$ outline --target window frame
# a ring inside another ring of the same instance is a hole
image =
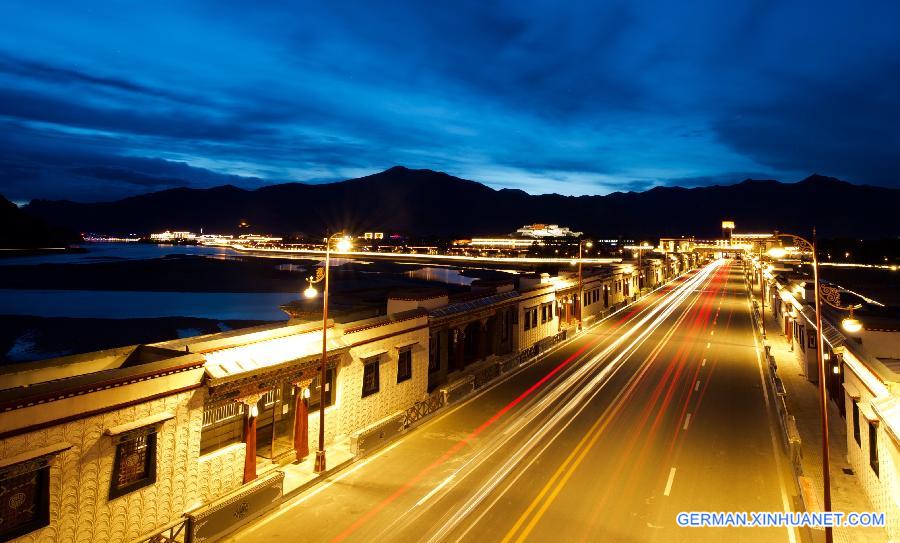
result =
[[[880,477],[880,469],[878,449],[877,422],[871,421],[868,422],[869,430],[869,464],[876,476]]]
[[[337,367],[326,367],[326,400],[325,409],[335,404],[335,387]],[[309,384],[310,396],[308,400],[308,413],[313,413],[319,410],[320,404],[315,402],[319,402],[320,393],[317,388],[314,389],[314,383],[317,382],[320,376],[318,371],[315,376],[311,379]]]
[[[859,420],[860,412],[858,399],[851,398],[852,402],[853,436],[858,446],[861,448],[861,436]]]
[[[0,541],[9,541],[28,534],[49,525],[50,521],[50,457],[32,459],[17,463],[0,470],[0,481],[5,481],[28,474],[34,473],[36,478],[36,486],[34,504],[36,512],[31,520],[10,528],[6,531],[0,531]]]
[[[398,354],[397,369],[397,384],[407,381],[412,379],[413,372],[412,363],[412,348],[407,347],[399,350]],[[408,358],[406,361],[407,370],[401,378],[401,368],[403,367],[404,357]]]
[[[114,436],[115,452],[112,475],[110,482],[109,499],[112,500],[140,489],[155,484],[157,480],[157,425],[146,426],[120,435]],[[141,438],[145,439],[146,452],[144,458],[144,469],[148,475],[142,478],[121,486],[117,482],[123,467],[122,460],[124,446]]]
[[[363,360],[364,368],[363,366],[362,385],[361,398],[365,398],[380,392],[380,356],[373,356]],[[374,365],[374,389],[370,390],[367,390],[366,383],[366,371]]]

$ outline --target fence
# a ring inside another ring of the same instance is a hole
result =
[[[437,390],[431,394],[425,399],[416,403],[406,410],[402,427],[407,428],[418,421],[442,408],[446,403],[447,394],[445,390]]]

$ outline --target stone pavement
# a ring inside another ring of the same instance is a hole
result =
[[[765,321],[767,340],[778,367],[778,375],[782,380],[787,394],[785,399],[789,413],[794,416],[801,439],[802,457],[802,475],[813,480],[821,504],[823,490],[820,410],[817,384],[810,382],[803,373],[799,349],[794,352],[767,305]],[[847,458],[847,431],[846,422],[830,399],[828,405],[830,474],[833,511],[850,512],[875,511],[858,479],[844,470],[852,470]],[[834,528],[834,540],[841,542],[879,543],[889,541],[887,533],[883,528]],[[760,289],[756,288],[753,295],[758,299]]]

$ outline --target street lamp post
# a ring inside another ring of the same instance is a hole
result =
[[[578,272],[578,331],[582,331],[583,309],[584,302],[583,291],[583,275],[582,271],[583,257],[583,247],[591,248],[593,243],[589,240],[579,240],[579,247]]]
[[[816,324],[817,358],[819,385],[819,399],[821,415],[823,473],[823,504],[825,512],[831,512],[830,466],[828,432],[827,397],[826,398],[825,379],[826,375],[823,356],[824,342],[822,331],[821,300],[839,309],[851,309],[851,318],[844,321],[844,327],[848,329],[859,322],[852,318],[852,310],[857,306],[839,306],[839,291],[832,287],[820,286],[818,274],[818,261],[816,251],[816,234],[813,228],[813,238],[811,242],[802,237],[790,234],[775,234],[776,238],[789,238],[796,246],[812,254]],[[774,248],[769,251],[770,255],[776,258],[782,258],[786,253],[785,248]],[[825,530],[826,543],[831,543],[833,539],[832,528],[826,525]]]
[[[314,473],[323,473],[326,469],[325,432],[325,419],[324,415],[326,401],[325,397],[327,377],[327,349],[328,305],[330,266],[330,253],[332,240],[337,237],[341,238],[337,245],[337,249],[342,252],[349,250],[351,242],[339,232],[325,238],[325,259],[324,270],[318,269],[316,275],[308,278],[309,287],[304,291],[305,297],[312,298],[318,293],[312,285],[324,280],[323,296],[322,354],[320,367],[319,386],[320,391],[318,447],[316,453],[314,468]]]

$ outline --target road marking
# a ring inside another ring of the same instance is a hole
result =
[[[691,413],[687,413],[685,421],[683,428],[683,432],[687,430],[689,426],[691,418]],[[673,470],[674,472],[674,467]]]
[[[791,512],[788,495],[784,482],[782,465],[779,453],[780,448],[778,444],[779,440],[776,436],[771,420],[773,417],[778,416],[773,414],[763,370],[762,361],[760,354],[760,346],[757,340],[757,334],[755,329],[753,329],[754,350],[756,357],[760,379],[762,386],[763,400],[767,414],[767,420],[771,441],[773,455],[775,462],[775,468],[779,484],[782,501],[783,510],[787,513]],[[789,543],[796,543],[797,539],[793,528],[789,526],[786,526]],[[747,301],[748,311],[752,312],[749,297]]]
[[[455,477],[456,473],[453,473],[436,486],[428,493],[419,500],[413,507],[417,507],[425,503],[451,481]]]
[[[715,330],[712,330],[710,333],[711,336],[714,335]]]
[[[710,348],[711,344],[712,343],[708,342],[706,347],[707,349]]]
[[[699,391],[700,384],[700,380],[698,379],[696,382],[694,389],[695,392]]]
[[[705,358],[703,359],[702,360],[701,367],[704,367],[706,365],[707,359]]]
[[[674,466],[670,471],[664,492],[664,496],[669,496],[671,491],[676,470]]]

